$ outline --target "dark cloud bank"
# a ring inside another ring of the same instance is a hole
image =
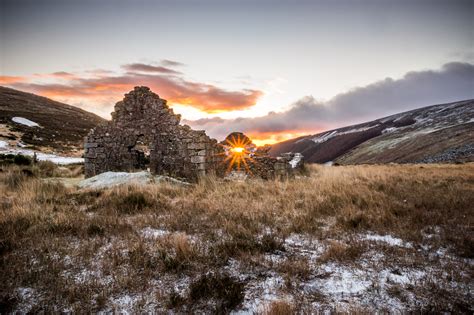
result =
[[[288,111],[278,113],[272,112],[265,116],[254,118],[240,118],[229,120],[218,118],[184,122],[196,128],[206,129],[211,136],[221,139],[234,130],[255,134],[267,133],[271,132],[276,133],[287,130],[312,131],[341,127],[347,125],[358,123],[425,106],[474,98],[474,64],[454,62],[445,64],[440,70],[413,71],[406,74],[403,78],[395,80],[388,78],[363,87],[356,88],[344,93],[339,94],[327,102],[318,102],[311,96],[307,96],[294,103]]]

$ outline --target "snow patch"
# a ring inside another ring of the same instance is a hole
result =
[[[321,136],[313,138],[312,141],[316,143],[321,143],[325,142],[335,136],[339,132],[335,131],[330,132],[326,133]]]
[[[257,314],[263,313],[265,306],[271,302],[276,300],[280,300],[288,297],[285,296],[283,297],[281,293],[279,295],[279,291],[283,288],[284,284],[284,280],[280,275],[273,274],[267,277],[262,281],[256,281],[249,284],[245,294],[245,299],[242,308],[239,310],[231,312],[232,315]]]
[[[21,117],[13,117],[12,120],[13,122],[24,125],[30,127],[39,127],[41,126],[37,123],[28,119]]]
[[[150,227],[147,227],[143,229],[139,232],[146,238],[157,238],[171,234],[170,233],[170,232],[166,230],[159,229],[155,229]]]
[[[405,118],[406,116],[407,115],[402,115],[397,118],[392,121],[394,122],[398,122]]]
[[[7,147],[9,146],[8,142],[1,140],[0,141],[0,148],[2,148],[2,149]]]
[[[331,276],[326,279],[317,279],[310,282],[305,285],[304,290],[309,293],[320,292],[329,295],[337,296],[350,295],[357,295],[367,290],[371,286],[370,275],[358,269],[342,267],[335,264],[328,264],[323,267],[323,274],[327,274]]]
[[[399,128],[393,127],[389,127],[391,128],[384,128],[386,129],[382,130],[382,134],[385,134],[393,132]]]
[[[326,133],[321,136],[313,138],[312,141],[316,143],[321,143],[325,142],[334,137],[337,136],[353,133],[366,131],[375,127],[379,126],[379,124],[371,126],[356,128],[344,131],[340,131],[334,130],[336,131],[328,132]]]
[[[379,272],[379,278],[382,285],[384,285],[388,282],[404,285],[412,284],[426,276],[426,272],[421,270],[411,269],[406,270],[402,269],[402,270],[393,271],[387,270],[383,270]]]
[[[110,299],[110,301],[113,307],[118,310],[120,314],[132,314],[134,313],[133,309],[134,307],[140,299],[141,298],[137,295],[131,296],[133,295],[130,295],[126,294],[114,299]]]
[[[50,161],[56,164],[62,165],[75,164],[79,164],[84,163],[84,159],[77,157],[71,157],[59,156],[55,154],[49,154],[27,149],[9,147],[7,142],[7,145],[5,146],[0,145],[0,154],[11,154],[18,155],[16,154],[32,157],[36,154],[37,161]],[[22,147],[26,145],[20,142],[19,141],[18,146]]]
[[[38,295],[35,289],[26,287],[20,287],[16,289],[16,291],[20,299],[20,302],[16,309],[20,314],[25,314],[31,311],[32,308],[38,303],[38,299],[37,297]]]
[[[84,163],[84,159],[82,158],[74,157],[70,157],[58,156],[53,154],[49,154],[37,153],[37,159],[40,161],[49,161],[59,165],[78,164]]]
[[[387,245],[402,247],[408,248],[412,248],[412,244],[404,242],[402,239],[396,238],[390,235],[385,235],[369,234],[363,236],[362,239],[371,241],[382,242],[389,244]]]
[[[292,159],[292,160],[289,161],[289,163],[293,169],[294,168],[301,162],[302,157],[303,157],[301,153],[295,153]]]

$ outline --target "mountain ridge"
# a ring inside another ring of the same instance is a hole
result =
[[[305,161],[317,163],[336,162],[341,164],[390,163],[442,162],[465,161],[474,161],[474,113],[474,99],[428,106],[380,118],[367,122],[326,131],[321,133],[299,137],[272,145],[269,153],[274,156],[287,152],[301,152],[305,157]]]

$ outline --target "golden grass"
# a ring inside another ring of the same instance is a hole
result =
[[[265,307],[264,311],[263,311],[262,315],[288,315],[296,313],[295,311],[295,307],[293,305],[286,301],[273,301],[272,303]]]
[[[44,181],[41,174],[58,175],[54,168],[41,172],[33,170],[34,176],[28,176],[17,167],[5,168],[0,175],[0,265],[4,272],[0,273],[0,305],[5,310],[15,307],[15,290],[19,287],[32,287],[42,292],[42,310],[47,312],[57,305],[83,311],[97,311],[106,306],[109,297],[124,291],[137,292],[151,287],[158,274],[174,279],[183,275],[193,278],[212,270],[219,271],[233,258],[252,268],[262,268],[261,255],[285,251],[284,240],[292,234],[307,235],[328,244],[317,263],[357,261],[365,252],[365,245],[350,241],[351,235],[369,232],[394,235],[408,242],[448,248],[453,255],[470,259],[474,257],[473,241],[474,167],[473,163],[461,165],[394,165],[333,167],[309,166],[310,176],[284,181],[223,182],[215,178],[207,178],[192,187],[182,187],[169,184],[117,187],[100,191],[82,190]],[[56,257],[67,257],[84,268],[93,268],[100,248],[106,248],[99,264],[103,270],[101,277],[111,276],[113,284],[102,284],[98,281],[78,284],[65,276],[72,267]],[[305,280],[315,275],[306,258],[291,257],[272,268],[292,279]],[[163,306],[189,312],[194,300],[171,293],[164,298]],[[167,236],[157,239],[147,239],[140,233],[143,228],[153,228],[167,231]],[[276,301],[269,309],[268,314],[282,314],[294,308]],[[241,299],[241,284],[235,284],[232,306]],[[432,228],[440,229],[438,237],[426,240],[423,235]],[[387,256],[401,254],[387,249]],[[215,303],[227,309],[225,301],[219,301]],[[199,284],[208,286],[206,280]]]

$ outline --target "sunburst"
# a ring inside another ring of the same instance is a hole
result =
[[[234,168],[238,171],[244,170],[249,173],[251,172],[249,167],[249,163],[252,159],[252,152],[248,149],[252,142],[246,137],[241,137],[239,134],[236,138],[233,134],[231,137],[226,139],[226,141],[224,145],[227,149],[225,154],[226,154],[224,161],[227,165],[227,173],[231,172]]]

